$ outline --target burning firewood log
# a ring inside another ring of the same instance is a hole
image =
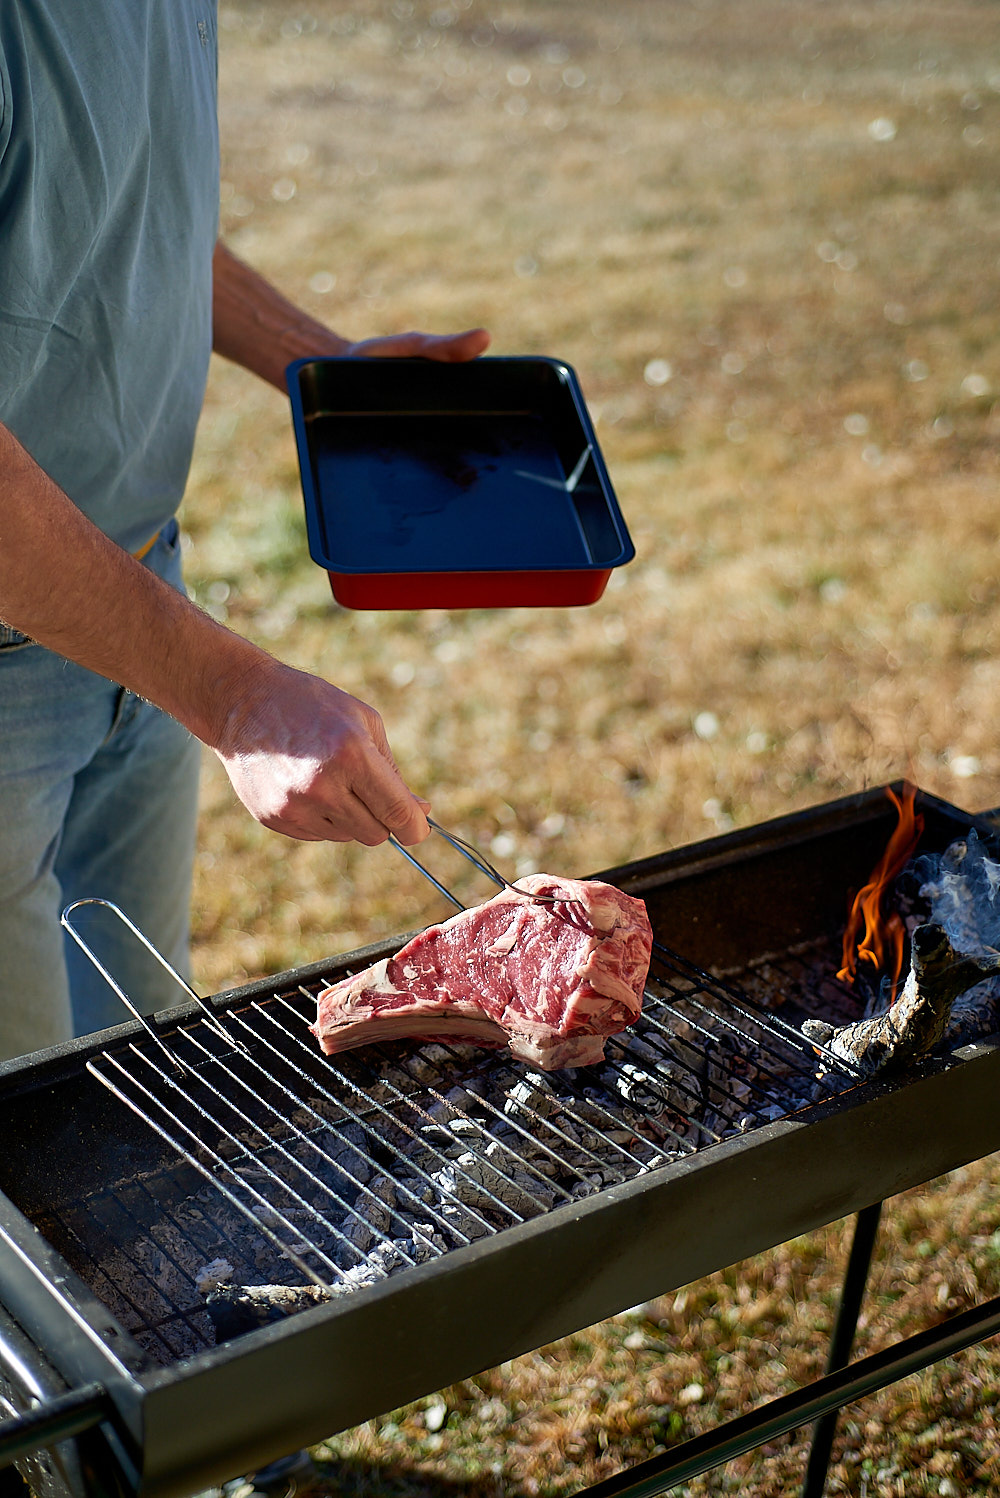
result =
[[[822,1045],[835,1055],[856,1065],[866,1076],[901,1068],[931,1051],[943,1038],[954,1001],[964,992],[1000,970],[1000,955],[976,956],[955,951],[942,927],[932,923],[915,927],[911,939],[911,965],[901,993],[885,1012],[838,1028],[818,1019],[809,1019],[800,1026],[807,1038]]]
[[[235,1286],[221,1285],[210,1290],[206,1297],[206,1304],[218,1341],[226,1340],[273,1323],[312,1306],[326,1303],[335,1297],[334,1292],[322,1286],[310,1285],[289,1287],[280,1285]]]

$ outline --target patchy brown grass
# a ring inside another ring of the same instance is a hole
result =
[[[334,607],[325,578],[308,560],[288,411],[279,397],[228,366],[214,368],[184,520],[197,598],[287,660],[324,673],[383,712],[398,761],[441,818],[517,869],[583,873],[899,776],[972,810],[1000,804],[996,448],[1000,11],[989,3],[691,0],[310,0],[228,0],[221,15],[224,229],[233,247],[346,334],[489,324],[496,352],[557,354],[577,367],[639,553],[592,609],[353,615]],[[564,1493],[817,1371],[846,1240],[837,1225],[445,1392],[447,1425],[429,1433],[421,1403],[331,1441],[323,1471],[330,1493]],[[196,897],[196,965],[204,990],[296,965],[438,917],[441,906],[393,851],[287,844],[251,824],[212,764],[207,765]],[[988,1345],[850,1410],[838,1443],[835,1491],[862,1494],[996,1492],[997,1355]],[[867,1350],[997,1287],[996,1212],[989,1161],[898,1200],[885,1229],[862,1342]],[[792,1440],[690,1485],[691,1492],[794,1493],[805,1448]]]

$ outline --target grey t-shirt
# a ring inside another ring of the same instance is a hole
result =
[[[137,550],[171,517],[183,494],[204,390],[211,344],[211,258],[218,224],[217,0],[0,0],[0,417],[43,468],[100,528],[128,550]]]

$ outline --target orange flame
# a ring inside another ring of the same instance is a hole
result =
[[[866,962],[890,975],[894,1000],[902,968],[905,946],[905,926],[897,912],[883,913],[881,908],[884,895],[913,852],[924,826],[923,815],[914,811],[916,787],[904,781],[901,797],[888,787],[886,792],[898,811],[897,825],[869,880],[855,896],[844,936],[842,966],[837,975],[843,981],[854,983],[858,961]],[[863,925],[864,935],[858,940]]]

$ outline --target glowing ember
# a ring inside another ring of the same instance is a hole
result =
[[[886,792],[898,811],[897,825],[869,880],[855,897],[844,934],[842,965],[837,977],[853,984],[859,962],[869,963],[890,977],[892,1000],[895,1000],[904,958],[906,927],[896,911],[882,912],[883,898],[913,852],[923,829],[923,815],[914,811],[916,786],[904,781],[901,797],[888,787]]]

